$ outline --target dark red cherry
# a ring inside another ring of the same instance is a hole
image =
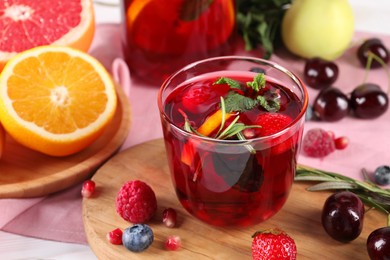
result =
[[[333,194],[327,198],[323,207],[321,219],[322,225],[327,233],[334,239],[343,242],[348,242],[354,240],[361,234],[364,218],[364,204],[357,195],[349,191],[342,191]]]
[[[355,88],[351,94],[350,101],[350,106],[353,113],[356,117],[370,119],[378,117],[386,112],[388,108],[389,104],[388,96],[377,84],[369,83],[365,83]]]
[[[337,121],[343,118],[348,115],[349,111],[349,101],[348,97],[337,88],[333,87],[329,87],[320,91],[314,101],[313,106],[313,110],[315,117],[323,121],[327,121],[332,122]]]
[[[375,260],[390,259],[390,227],[385,227],[374,230],[369,236],[368,236],[366,244],[368,254],[371,260]]]
[[[369,52],[371,52],[386,63],[388,63],[390,58],[389,52],[380,39],[376,38],[370,38],[363,42],[363,44],[359,47],[357,52],[357,56],[360,62],[363,67],[366,67],[367,62],[369,54]],[[378,68],[382,66],[379,62],[374,59],[373,58],[370,69],[371,68]]]
[[[338,66],[334,63],[320,58],[313,58],[306,61],[304,71],[304,75],[306,83],[311,87],[316,89],[320,89],[332,85],[337,79],[339,72]]]

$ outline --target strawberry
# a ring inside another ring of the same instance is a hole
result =
[[[258,129],[257,135],[258,134],[261,136],[266,136],[274,134],[284,129],[285,128],[293,121],[292,118],[286,115],[277,113],[264,113],[259,115],[256,119],[256,124],[260,125],[262,127]]]
[[[253,236],[252,247],[252,256],[253,260],[266,260],[270,259],[287,260],[295,260],[297,251],[295,242],[288,234],[283,231],[279,229],[269,229],[271,230],[260,231],[256,232]]]
[[[264,113],[259,115],[255,120],[256,124],[261,126],[261,128],[256,128],[248,129],[244,130],[244,136],[248,136],[249,138],[259,136],[259,137],[268,136],[279,132],[285,128],[293,121],[292,118],[286,115],[277,113],[273,113],[267,112],[269,113]],[[286,140],[282,141],[277,145],[272,148],[273,154],[280,154],[286,151],[286,150],[290,150],[294,149],[295,144],[299,135],[296,134]],[[276,138],[273,142],[275,144],[279,142]]]

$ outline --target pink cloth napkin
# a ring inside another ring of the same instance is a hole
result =
[[[77,243],[86,243],[81,213],[81,184],[80,184],[66,190],[43,197],[20,199],[0,199],[0,206],[2,210],[0,216],[0,230],[38,238]],[[308,122],[304,131],[316,127],[334,131],[337,136],[347,136],[350,140],[350,144],[347,149],[338,151],[321,160],[306,157],[301,155],[299,159],[299,163],[326,170],[338,172],[356,178],[361,179],[360,169],[365,166],[369,171],[374,170],[378,165],[390,163],[389,143],[390,123],[390,111],[376,120],[362,120],[349,117],[335,123],[315,122]],[[90,53],[100,60],[122,86],[128,95],[131,106],[132,120],[132,126],[129,134],[121,150],[146,141],[162,137],[162,133],[156,99],[157,97],[158,86],[151,86],[136,78],[131,77],[126,65],[121,58],[120,33],[118,24],[98,24],[95,37]],[[358,66],[353,48],[341,58],[336,61],[340,68],[339,80],[334,84],[340,88],[347,94],[363,80],[363,69]],[[304,64],[302,60],[283,54],[273,55],[272,60],[282,65],[301,76]],[[388,84],[385,72],[381,69],[370,72],[370,81],[378,83],[385,89]],[[355,39],[356,43],[371,35],[367,34],[357,33]],[[390,36],[381,35],[380,38],[390,47]],[[311,103],[318,91],[309,88],[310,99]],[[236,53],[243,55],[260,55],[256,52],[246,53],[241,49]]]

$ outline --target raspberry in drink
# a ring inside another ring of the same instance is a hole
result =
[[[304,88],[291,89],[290,83],[274,77],[245,70],[245,65],[242,70],[217,70],[205,73],[189,78],[178,84],[167,93],[160,91],[159,100],[165,143],[174,186],[180,202],[186,210],[204,222],[218,226],[248,226],[266,220],[281,209],[288,197],[294,178],[297,161],[297,156],[303,129],[304,114],[307,104],[307,96]],[[182,70],[187,72],[202,64]],[[204,63],[213,63],[209,60]]]

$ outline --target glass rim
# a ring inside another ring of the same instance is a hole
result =
[[[308,105],[308,91],[303,81],[294,73],[282,66],[274,62],[260,58],[236,55],[231,55],[227,56],[221,56],[204,59],[193,62],[177,70],[168,77],[164,81],[159,89],[157,97],[159,111],[161,116],[168,122],[171,127],[185,136],[205,141],[223,144],[237,144],[241,145],[260,141],[264,141],[276,138],[283,135],[296,125],[305,115]],[[171,80],[181,73],[195,67],[200,64],[201,64],[221,60],[238,60],[270,65],[276,69],[290,77],[298,86],[301,91],[303,97],[303,101],[301,110],[291,123],[283,130],[271,135],[242,140],[218,139],[206,136],[197,135],[186,131],[175,124],[164,111],[162,96],[164,90],[168,87]]]

